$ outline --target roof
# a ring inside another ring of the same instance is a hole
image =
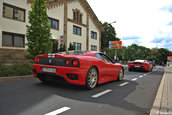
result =
[[[46,0],[46,4],[47,8],[54,8],[54,7],[59,5],[65,2],[66,1],[67,2],[80,1],[78,2],[83,3],[84,6],[82,7],[87,11],[88,11],[91,16],[91,17],[93,21],[96,25],[98,28],[99,29],[101,30],[99,31],[104,31],[104,30],[101,23],[94,12],[91,7],[88,3],[87,0]],[[34,0],[27,0],[27,3],[33,3]]]

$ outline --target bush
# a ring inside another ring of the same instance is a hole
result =
[[[0,77],[15,76],[30,75],[32,74],[32,64],[28,62],[23,62],[25,63],[17,63],[7,64],[1,63],[0,66]]]

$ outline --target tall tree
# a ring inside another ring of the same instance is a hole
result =
[[[60,44],[59,52],[63,52],[66,51],[65,44]]]
[[[102,24],[103,28],[104,28],[104,32],[101,33],[101,46],[102,52],[105,48],[109,47],[109,41],[119,41],[120,39],[116,37],[116,35],[115,28],[109,23],[106,22]]]
[[[168,56],[172,56],[172,52],[167,49],[163,48],[159,48],[161,49],[158,49],[158,51],[160,54],[158,57],[158,59],[162,59],[161,60],[165,65],[167,61],[167,59]]]
[[[33,60],[34,60],[35,56],[39,54],[43,54],[51,52],[52,47],[51,38],[50,28],[50,24],[48,24],[48,18],[46,10],[46,5],[45,0],[34,0],[31,11],[29,11],[29,15],[28,17],[29,21],[29,25],[27,25],[27,30],[26,35],[28,43],[26,44],[28,47],[27,52],[28,50],[28,53],[27,58]]]
[[[68,51],[73,50],[75,50],[75,48],[74,44],[70,42],[69,46]]]
[[[52,53],[57,53],[58,51],[58,44],[59,46],[58,40],[54,40],[53,43],[53,48]]]

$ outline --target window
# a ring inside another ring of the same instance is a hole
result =
[[[95,53],[95,57],[96,57],[101,60],[105,62],[112,63],[113,64],[114,63],[112,59],[106,55],[101,53],[97,53],[96,55]]]
[[[25,39],[24,41],[25,36],[20,34],[11,33],[5,32],[3,32],[2,35],[2,46],[17,47],[25,47]]]
[[[81,50],[81,43],[78,43],[74,42],[75,51],[76,50]]]
[[[77,50],[73,51],[69,51],[59,52],[56,54],[65,54],[78,55],[89,53],[91,51],[84,51],[80,50]]]
[[[103,60],[99,53],[98,53],[94,55],[96,56],[94,57],[96,57],[101,60]]]
[[[83,14],[79,11],[81,10],[76,9],[74,10],[73,11],[73,20],[78,22],[82,23],[82,16]]]
[[[9,18],[12,19],[22,21],[24,22],[25,20],[25,9],[24,9],[14,6],[4,3],[3,4],[3,17]]]
[[[91,45],[91,50],[93,51],[97,51],[97,46],[93,45]]]
[[[92,31],[91,32],[91,38],[93,39],[97,39],[97,33]]]
[[[103,60],[104,61],[109,63],[113,63],[112,59],[107,56],[103,54],[101,54],[101,56]]]
[[[73,26],[73,34],[78,35],[82,36],[81,35],[81,27],[75,26]]]
[[[59,20],[54,19],[50,18],[48,18],[48,23],[50,23],[50,27],[53,29],[59,30]]]

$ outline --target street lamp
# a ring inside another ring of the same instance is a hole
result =
[[[115,55],[114,58],[116,62],[117,59],[117,49],[115,47]],[[117,23],[116,22],[118,21],[114,21],[109,24]]]
[[[109,24],[115,23],[118,21],[114,21]]]

